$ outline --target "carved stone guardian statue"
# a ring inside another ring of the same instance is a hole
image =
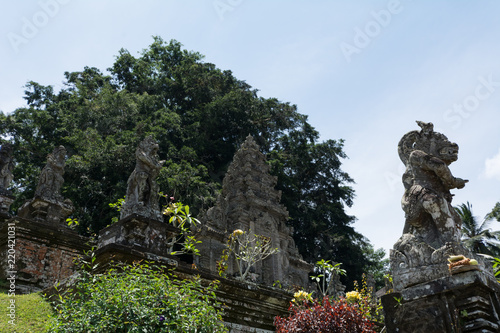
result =
[[[70,199],[64,199],[60,192],[64,181],[63,177],[64,173],[66,150],[64,146],[57,146],[47,157],[47,163],[41,172],[36,190],[34,198],[23,205],[19,210],[18,215],[24,218],[29,218],[40,221],[45,221],[50,223],[61,224],[65,225],[65,220],[73,211],[74,208]]]
[[[403,178],[405,190],[402,200],[402,207],[405,213],[405,223],[402,236],[396,243],[390,255],[395,290],[400,290],[405,287],[448,275],[447,256],[458,254],[473,255],[460,244],[460,236],[461,220],[451,204],[453,196],[449,190],[463,188],[468,181],[454,176],[449,169],[449,165],[458,159],[458,145],[449,141],[443,134],[434,132],[432,123],[425,123],[417,121],[421,131],[412,131],[404,135],[398,146],[398,153],[406,168]]]
[[[123,219],[133,214],[137,214],[147,218],[162,221],[162,216],[159,205],[159,188],[155,180],[160,172],[162,166],[165,161],[160,161],[157,154],[159,147],[150,135],[141,142],[135,152],[136,160],[136,165],[134,170],[130,176],[127,183],[128,185],[126,195],[125,202],[121,210],[120,218]]]

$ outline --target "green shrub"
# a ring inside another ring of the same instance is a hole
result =
[[[140,332],[199,333],[228,332],[222,323],[220,307],[216,300],[215,293],[216,285],[202,286],[200,278],[194,278],[190,280],[180,280],[169,274],[165,274],[162,268],[147,264],[137,264],[113,268],[102,274],[93,275],[84,270],[74,285],[60,295],[59,301],[55,303],[55,314],[49,332],[97,332],[101,333],[110,332]]]

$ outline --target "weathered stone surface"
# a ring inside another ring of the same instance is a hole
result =
[[[439,333],[470,332],[500,332],[500,285],[487,273],[476,271],[468,271],[406,288],[401,292],[388,294],[382,297],[386,320],[387,332],[412,333]]]
[[[270,256],[262,262],[257,263],[254,274],[256,281],[270,286],[276,281],[288,286],[299,285],[305,287],[309,285],[308,273],[312,270],[312,266],[304,261],[300,255],[292,237],[292,229],[286,226],[288,213],[284,205],[280,204],[281,192],[275,189],[277,179],[270,175],[268,166],[262,153],[252,137],[248,136],[246,140],[236,154],[223,181],[222,191],[215,206],[209,209],[202,219],[202,226],[197,238],[203,242],[199,247],[201,254],[198,263],[200,267],[206,268],[213,272],[217,272],[217,262],[220,258],[229,234],[235,230],[239,229],[270,238],[273,248],[278,248],[279,252]],[[237,270],[235,262],[228,262],[228,274],[234,274]]]
[[[75,270],[74,259],[90,248],[88,238],[79,235],[71,229],[56,225],[49,225],[45,223],[16,217],[0,224],[0,253],[4,254],[8,253],[8,230],[13,231],[14,237],[15,258],[13,258],[16,266],[12,270],[7,256],[0,256],[0,279],[5,279],[8,271],[14,271],[16,275],[16,293],[24,293],[35,292],[52,286],[56,283],[63,280],[73,274]]]
[[[63,145],[55,148],[53,152],[47,156],[47,164],[42,170],[36,190],[34,198],[28,201],[19,208],[18,213],[19,217],[49,224],[60,225],[66,225],[66,219],[74,210],[71,200],[63,198],[60,191],[64,181],[63,177],[64,173],[66,150]]]
[[[135,214],[151,219],[162,221],[163,219],[159,205],[159,189],[156,180],[164,161],[159,161],[157,154],[159,147],[150,135],[141,142],[135,152],[136,160],[136,165],[134,170],[128,180],[128,184],[125,202],[121,209],[120,219],[124,219],[130,215]]]
[[[111,244],[116,244],[121,245],[144,252],[151,253],[157,255],[164,256],[169,254],[169,250],[166,245],[174,236],[178,234],[180,230],[167,223],[164,223],[153,219],[149,219],[137,214],[133,214],[101,230],[99,234],[98,247],[100,250]]]
[[[453,176],[448,166],[458,158],[458,145],[449,141],[443,134],[434,132],[432,123],[417,122],[422,129],[418,131],[412,131],[403,136],[398,146],[399,156],[407,168],[403,176],[405,191],[402,201],[402,207],[405,213],[405,224],[401,238],[397,241],[390,252],[391,268],[393,276],[394,290],[399,291],[406,287],[448,275],[447,259],[450,255],[463,254],[471,258],[475,257],[460,243],[460,231],[461,221],[451,204],[452,198],[451,189],[463,188],[467,181]],[[481,258],[475,258],[480,262],[481,270],[488,270]]]

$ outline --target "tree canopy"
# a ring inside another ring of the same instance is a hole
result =
[[[76,208],[74,215],[80,222],[80,232],[97,231],[109,224],[115,213],[108,205],[124,196],[128,177],[135,166],[135,147],[146,135],[151,135],[159,142],[161,158],[167,160],[157,180],[162,191],[201,212],[213,205],[228,166],[234,154],[247,135],[251,134],[267,156],[273,174],[278,177],[278,189],[283,191],[282,200],[290,212],[289,224],[294,227],[294,238],[301,254],[311,263],[322,258],[343,263],[346,270],[359,279],[363,270],[379,263],[381,253],[375,254],[367,239],[353,229],[355,218],[346,214],[344,207],[352,205],[354,194],[351,177],[340,168],[345,157],[342,140],[327,140],[319,143],[319,134],[307,121],[307,116],[299,113],[296,106],[271,98],[259,97],[257,91],[245,82],[234,77],[231,71],[218,69],[214,64],[204,62],[201,54],[183,49],[181,44],[174,40],[167,42],[155,36],[153,43],[136,58],[123,48],[106,74],[93,67],[86,67],[80,72],[66,72],[64,86],[59,92],[35,82],[27,82],[25,94],[27,107],[18,109],[7,115],[0,113],[0,136],[13,144],[16,162],[14,191],[17,197],[14,209],[33,196],[39,174],[48,153],[57,145],[64,145],[68,152],[63,195],[72,200]]]

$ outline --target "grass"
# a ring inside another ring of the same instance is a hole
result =
[[[53,311],[50,303],[43,298],[40,293],[36,293],[25,295],[16,295],[14,298],[10,297],[6,291],[0,291],[0,332],[25,333],[30,333],[47,332],[46,326],[49,321],[49,316]],[[15,326],[8,322],[12,319],[7,316],[11,311],[6,307],[8,307],[12,299],[15,299]]]

